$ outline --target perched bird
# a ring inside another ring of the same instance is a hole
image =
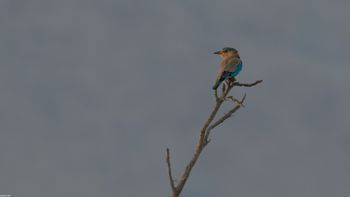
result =
[[[234,79],[234,77],[238,75],[242,69],[243,65],[237,50],[235,48],[225,47],[218,51],[213,53],[216,54],[220,55],[223,59],[220,65],[220,66],[217,78],[213,87],[214,90],[216,90],[224,80],[229,79]]]

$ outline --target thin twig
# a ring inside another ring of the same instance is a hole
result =
[[[169,179],[172,191],[175,192],[176,190],[175,184],[174,181],[172,174],[171,166],[170,157],[170,152],[168,147],[166,150],[166,160],[168,172]]]
[[[211,125],[209,126],[205,137],[209,143],[210,140],[208,139],[211,131],[213,129],[222,123],[227,119],[232,116],[232,114],[236,112],[239,109],[244,106],[243,104],[245,100],[246,96],[245,94],[244,96],[241,100],[240,102],[239,100],[239,104],[238,104],[224,115]]]
[[[217,89],[215,89],[214,91],[214,95],[217,102],[219,99],[217,91]]]
[[[211,132],[209,131],[213,129],[222,123],[227,119],[232,116],[232,114],[236,112],[240,107],[241,109],[241,106],[239,105],[237,105],[233,108],[223,116],[214,123],[209,127],[207,132]]]
[[[262,80],[257,80],[256,82],[249,84],[242,83],[236,82],[235,81],[233,85],[236,86],[243,87],[241,86],[246,87],[251,87],[256,85],[264,81]]]

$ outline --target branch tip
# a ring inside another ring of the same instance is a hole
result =
[[[243,87],[241,86],[246,87],[251,87],[263,82],[263,80],[258,80],[254,82],[249,84],[243,83],[238,82],[238,81],[233,83],[233,86],[238,86]]]
[[[168,170],[168,174],[171,188],[174,193],[176,191],[175,182],[172,175],[171,165],[170,158],[170,151],[168,147],[166,150],[166,161]]]
[[[241,101],[241,104],[243,104],[246,98],[246,93],[244,93],[244,95]]]

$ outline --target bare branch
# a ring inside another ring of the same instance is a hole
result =
[[[227,79],[222,85],[222,92],[219,97],[217,90],[214,91],[215,100],[216,102],[213,109],[208,118],[204,124],[201,130],[200,129],[199,138],[195,150],[191,159],[186,166],[177,185],[176,186],[172,175],[170,159],[170,152],[167,147],[167,155],[166,159],[168,170],[168,174],[172,191],[172,197],[178,197],[187,181],[193,168],[197,161],[202,151],[210,141],[209,137],[211,130],[221,124],[239,109],[244,106],[243,104],[245,100],[246,96],[245,94],[240,101],[231,96],[228,96],[229,93],[234,86],[238,86],[251,87],[256,85],[262,82],[262,80],[259,80],[253,83],[249,84],[240,83],[234,79]],[[235,101],[235,106],[223,116],[213,123],[212,123],[217,113],[224,102],[230,100]]]
[[[264,81],[262,80],[258,80],[253,83],[249,84],[248,84],[236,82],[235,81],[233,85],[236,86],[243,87],[241,86],[246,87],[251,87],[256,85]]]
[[[243,106],[241,107],[245,107],[246,106],[242,103],[240,103],[242,102],[232,96],[228,96],[227,98],[226,96],[226,100],[234,102],[234,103]]]
[[[192,158],[189,162],[185,169],[177,186],[177,191],[175,191],[179,194],[182,190],[189,177],[192,170],[202,151],[207,143],[206,136],[206,132],[208,127],[215,117],[220,107],[224,100],[220,99],[218,100],[217,100],[213,110],[204,125],[200,132],[199,140],[198,141],[194,154]]]
[[[218,120],[208,127],[208,131],[206,132],[211,132],[209,131],[216,127],[220,124],[224,122],[227,119],[232,116],[233,112],[234,113],[240,108],[244,106],[243,104],[245,100],[246,96],[245,94],[244,96],[239,102],[239,104],[238,104],[223,116],[220,118]],[[208,134],[209,136],[209,133]]]
[[[217,102],[219,99],[217,91],[217,89],[215,89],[214,91],[214,95]]]
[[[238,101],[238,104],[223,116],[220,118],[218,120],[208,127],[208,130],[207,130],[205,138],[208,143],[210,142],[209,136],[211,132],[212,128],[213,129],[222,123],[227,119],[233,115],[236,111],[242,107],[244,107],[243,103],[244,103],[246,97],[246,93],[243,98],[242,97],[241,101]]]
[[[225,92],[226,90],[226,85],[224,81],[222,84],[222,92]]]
[[[174,181],[172,174],[171,166],[170,157],[170,152],[168,147],[166,150],[166,160],[168,172],[169,179],[172,191],[175,192],[176,190],[175,184]]]

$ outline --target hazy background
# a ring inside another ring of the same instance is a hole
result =
[[[182,196],[187,197],[237,196],[242,197],[327,197],[350,196],[350,90],[349,86],[350,18],[350,2],[346,0],[293,0],[179,1],[150,0],[146,1],[124,0],[62,0],[58,1],[38,0],[0,0],[0,194],[11,194],[16,197],[105,196],[130,197],[144,196],[155,197],[171,196],[164,160],[166,146],[171,148],[174,171],[177,178],[192,154],[199,130],[211,109],[214,102],[211,87],[215,78],[220,59],[211,53],[225,46],[238,48],[244,63],[244,69],[238,78],[242,83],[263,79],[265,83],[253,88],[234,90],[233,95],[237,97],[247,93],[246,107],[213,132],[212,141],[196,165]]]

